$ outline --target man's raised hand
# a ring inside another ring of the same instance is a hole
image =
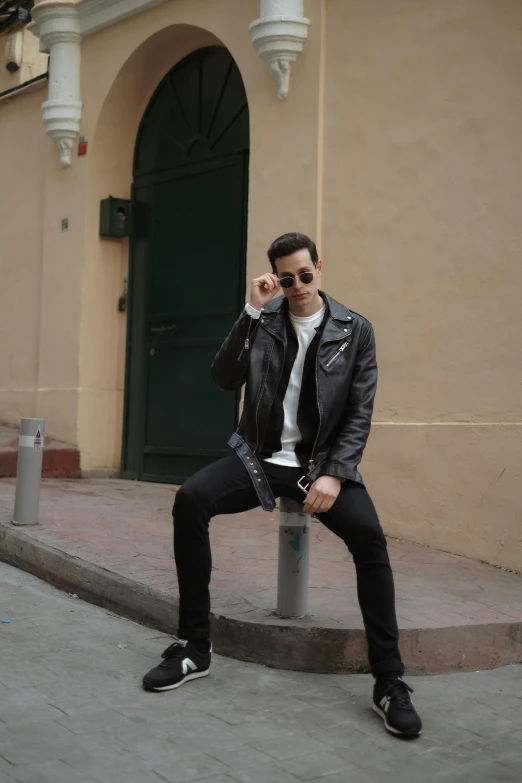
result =
[[[268,273],[258,278],[252,280],[248,303],[255,309],[260,310],[267,305],[280,289],[279,278],[274,274]]]

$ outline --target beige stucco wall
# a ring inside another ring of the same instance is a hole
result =
[[[40,89],[0,103],[0,420],[17,424],[20,416],[36,416],[39,361],[38,339],[41,311],[42,256],[42,237],[44,213],[44,189],[47,140],[40,122],[40,104],[45,90]]]
[[[76,241],[83,231],[82,209],[76,209],[81,201],[81,189],[75,192],[70,186],[77,181],[76,172],[63,172],[57,163],[54,146],[46,135],[41,116],[41,103],[47,98],[47,83],[43,81],[0,101],[0,421],[17,424],[23,416],[45,417],[47,434],[77,444],[78,353],[80,297],[83,257]],[[39,41],[24,29],[23,66],[6,81],[2,73],[2,88],[8,89],[46,72],[48,56],[39,54]],[[69,231],[62,231],[61,220],[71,216]],[[0,47],[5,46],[5,36],[0,41]]]
[[[22,63],[20,68],[14,72],[9,72],[5,67],[5,51],[8,34],[0,35],[0,93],[6,90],[13,88],[46,72],[47,68],[48,54],[42,54],[39,50],[39,40],[25,28],[21,28],[21,32],[23,37],[22,54]]]
[[[0,103],[1,178],[0,191],[0,379],[0,421],[16,424],[23,415],[45,417],[47,434],[75,443],[77,439],[78,350],[83,259],[82,246],[84,225],[82,208],[83,192],[76,169],[64,172],[57,165],[54,146],[45,134],[41,119],[40,105],[46,94],[43,84]],[[62,231],[61,219],[68,217],[70,230]]]
[[[26,29],[24,29],[24,38],[22,64],[20,71],[20,79],[21,83],[31,80],[47,71],[49,55],[39,51],[40,43],[39,39]]]
[[[412,3],[408,0],[328,0],[327,11],[326,80],[324,94],[324,151],[323,252],[327,266],[324,283],[374,322],[378,343],[380,380],[374,429],[363,468],[389,533],[522,570],[521,466],[522,462],[522,391],[520,220],[522,197],[522,106],[520,97],[522,5],[516,0],[462,0]]]

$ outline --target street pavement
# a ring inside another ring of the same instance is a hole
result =
[[[357,783],[443,781],[454,783],[522,783],[522,666],[512,666],[485,672],[406,678],[415,691],[413,699],[424,720],[424,735],[408,742],[390,737],[371,710],[371,678],[367,676],[316,675],[276,670],[215,656],[210,676],[161,695],[142,691],[140,676],[158,661],[170,638],[59,591],[32,576],[0,563],[0,620],[0,647],[0,783],[143,783],[204,781],[208,783],[295,783],[320,780],[329,783]]]

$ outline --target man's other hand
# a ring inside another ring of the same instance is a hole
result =
[[[323,513],[329,511],[335,502],[341,489],[342,483],[341,479],[331,476],[325,475],[318,478],[311,486],[303,506],[303,512],[310,514]]]

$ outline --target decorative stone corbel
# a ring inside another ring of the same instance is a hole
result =
[[[282,101],[288,96],[291,65],[296,61],[298,56],[302,51],[308,33],[309,19],[303,17],[303,0],[260,0],[260,18],[251,23],[250,30],[253,44],[260,58],[267,63],[279,86],[278,97]]]
[[[32,16],[36,23],[41,43],[40,50],[50,53],[48,100],[42,104],[42,117],[47,133],[55,142],[59,148],[61,166],[65,168],[71,165],[72,148],[79,131],[82,111],[82,104],[80,96],[80,71],[81,49],[80,21],[74,0],[44,0],[35,5],[32,11]]]

